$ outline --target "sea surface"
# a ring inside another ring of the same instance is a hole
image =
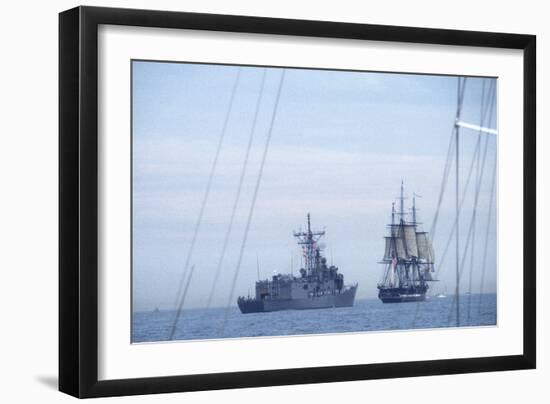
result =
[[[264,313],[241,314],[237,306],[229,308],[226,319],[226,308],[195,309],[183,310],[177,324],[174,340],[187,340],[298,335],[414,329],[450,327],[456,327],[456,312],[452,295],[444,298],[432,297],[423,302],[384,304],[378,299],[370,299],[356,300],[355,305],[349,308],[333,308],[310,310],[294,310]],[[162,310],[153,312],[133,312],[132,339],[133,343],[164,341],[168,340],[175,317],[175,311]],[[460,326],[472,327],[497,325],[497,301],[496,294],[473,295],[460,295]]]

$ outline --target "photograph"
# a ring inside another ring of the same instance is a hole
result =
[[[276,338],[292,336],[498,326],[497,253],[497,78],[393,72],[337,70],[296,67],[234,65],[131,59],[131,271],[132,343],[241,338]]]
[[[4,104],[2,147],[2,271],[3,326],[0,369],[5,382],[0,392],[0,403],[71,404],[80,399],[109,399],[108,404],[272,404],[357,402],[427,404],[430,399],[452,404],[545,402],[550,375],[550,350],[543,345],[550,337],[550,295],[542,291],[550,272],[543,268],[550,200],[550,135],[547,113],[550,102],[550,26],[543,2],[467,1],[452,9],[434,0],[381,2],[259,1],[242,0],[132,1],[94,0],[90,6],[73,1],[47,2],[32,1],[4,3],[2,85]]]

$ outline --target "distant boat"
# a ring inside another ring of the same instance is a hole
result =
[[[445,287],[443,291],[444,292],[435,293],[434,291],[433,297],[438,298],[445,298],[447,297],[446,292],[447,294],[447,288]]]
[[[155,313],[161,312],[160,311],[158,307],[157,307],[152,311]]]

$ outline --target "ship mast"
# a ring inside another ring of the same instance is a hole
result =
[[[417,194],[413,193],[412,214],[413,219],[412,221],[413,225],[417,226],[416,225],[416,204],[415,206],[416,195]]]
[[[404,182],[402,178],[401,182],[399,202],[400,202],[400,213],[399,211],[400,219],[399,228],[398,233],[405,249],[407,249],[407,245],[404,236],[405,215],[404,202],[405,199],[404,194]],[[413,272],[409,273],[409,259],[398,259],[398,266],[400,274],[400,279],[404,279],[407,284],[412,280],[412,273]],[[400,285],[401,287],[404,281],[400,281]]]
[[[404,199],[405,199],[404,195],[404,191],[403,178],[401,182],[400,197],[399,196],[400,204],[400,212],[399,212],[401,224],[404,220],[404,214],[405,216],[404,209]]]

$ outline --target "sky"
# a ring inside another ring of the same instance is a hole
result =
[[[301,253],[291,232],[306,227],[306,215],[310,212],[313,229],[325,230],[325,255],[344,275],[345,284],[358,283],[357,299],[377,297],[377,285],[383,273],[384,238],[391,215],[391,208],[403,180],[409,208],[413,191],[417,194],[418,219],[426,230],[430,230],[437,208],[443,173],[457,109],[457,77],[429,75],[300,69],[286,68],[270,142],[232,303],[241,295],[253,294],[258,262],[261,279],[273,276],[273,272],[299,274]],[[226,306],[230,298],[230,285],[233,278],[273,113],[282,69],[164,62],[132,61],[132,163],[133,311],[175,308],[177,294],[224,123],[239,70],[240,75],[204,214],[190,261],[195,268],[183,309],[204,307],[210,294],[237,190],[264,72],[266,79],[242,191],[212,306]],[[496,292],[496,196],[490,207],[490,194],[496,154],[496,135],[481,135],[482,150],[487,141],[487,151],[476,212],[473,260],[466,259],[460,290],[478,293],[482,276],[483,248],[487,239],[487,257],[483,291]],[[474,205],[474,179],[465,187],[479,137],[477,130],[461,129],[459,167],[460,193],[466,195],[460,222],[460,244],[465,245]],[[433,242],[437,264],[441,260],[455,217],[455,176],[452,170],[443,198]],[[489,97],[483,96],[497,79],[468,77],[460,120],[479,125],[482,107]],[[431,292],[453,293],[455,285],[455,251],[451,248],[438,268],[439,282],[432,283]],[[496,127],[496,105],[492,105],[483,126]],[[492,221],[485,238],[489,213]]]

